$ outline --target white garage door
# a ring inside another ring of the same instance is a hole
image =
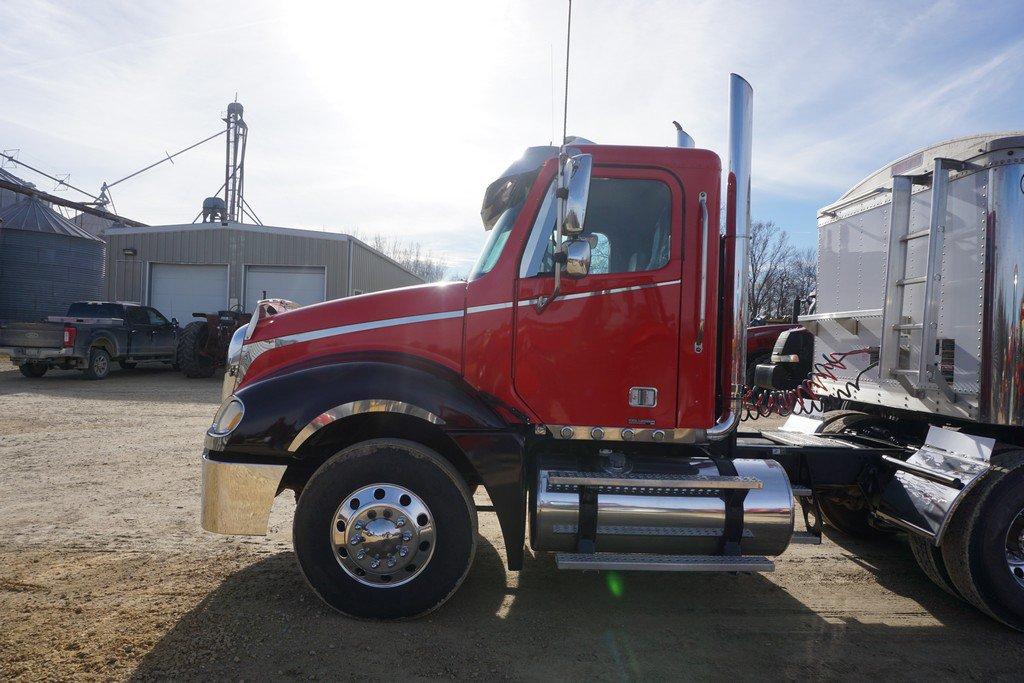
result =
[[[184,326],[193,319],[192,312],[215,312],[227,309],[228,287],[228,269],[225,265],[150,264],[149,304],[169,318],[174,317]]]
[[[287,266],[247,266],[245,280],[245,309],[248,313],[254,310],[256,302],[264,298],[282,298],[304,305],[325,301],[325,269],[321,267]]]

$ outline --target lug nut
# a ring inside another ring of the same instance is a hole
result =
[[[362,560],[366,557],[367,553],[366,553],[365,549],[361,549],[357,554],[356,559],[358,560]]]
[[[412,536],[411,532],[407,531],[402,533],[402,540],[407,542],[411,540]]]
[[[396,520],[395,524],[397,527],[401,527],[405,525],[406,524],[406,520],[404,517],[400,517]]]
[[[387,561],[387,565],[390,569],[390,567],[394,567],[396,563],[396,560],[394,556],[389,555]]]
[[[365,525],[363,521],[357,521],[354,526],[355,526],[355,529],[359,530],[363,529]]]
[[[399,549],[399,555],[402,557],[406,557],[408,554],[408,548],[404,546]]]
[[[350,540],[350,544],[353,545],[357,545],[361,542],[363,541],[363,537],[360,535],[353,535]]]
[[[375,560],[371,561],[370,566],[373,569],[377,569],[380,565],[380,561],[377,559],[373,559]]]

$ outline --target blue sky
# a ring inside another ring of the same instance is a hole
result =
[[[393,233],[448,253],[457,269],[465,270],[484,241],[478,211],[484,187],[528,145],[547,144],[560,128],[565,17],[561,2],[387,3],[215,2],[50,3],[9,0],[0,6],[0,147],[53,173],[71,173],[71,182],[90,191],[218,130],[226,103],[238,94],[251,129],[246,182],[248,200],[266,224],[330,230]],[[874,169],[923,145],[975,132],[1024,129],[1024,2],[764,2],[575,2],[568,131],[603,143],[672,145],[671,119],[679,119],[700,145],[725,154],[728,72],[743,74],[755,87],[753,216],[776,221],[801,245],[814,245],[816,212]],[[189,222],[223,179],[223,148],[218,140],[115,188],[114,201],[120,213],[152,224]],[[23,173],[47,190],[53,184]]]

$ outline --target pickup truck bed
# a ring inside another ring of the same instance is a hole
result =
[[[118,362],[122,367],[129,368],[140,362],[160,362],[169,364],[175,361],[177,327],[153,309],[130,304],[98,302],[72,303],[69,313],[99,312],[101,316],[93,317],[82,315],[52,316],[41,322],[18,322],[0,323],[0,353],[8,355],[27,377],[41,377],[49,368],[82,369],[91,379],[106,377],[112,362]],[[121,313],[124,317],[112,317],[110,313]]]

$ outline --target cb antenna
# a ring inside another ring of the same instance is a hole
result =
[[[567,136],[567,115],[569,87],[569,72],[571,32],[572,0],[568,0],[568,14],[567,25],[566,48],[565,84],[564,93],[563,120],[563,145],[565,144]]]

